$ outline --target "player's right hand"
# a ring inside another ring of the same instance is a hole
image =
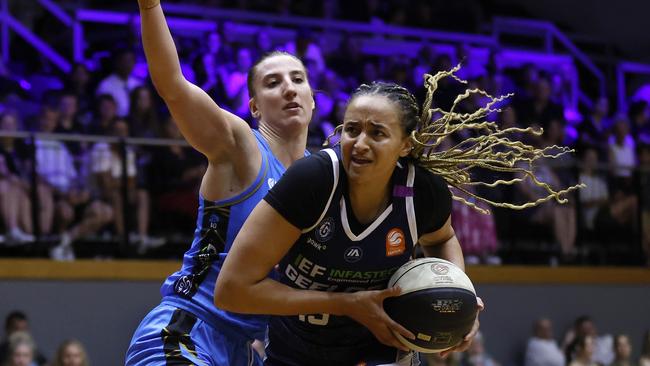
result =
[[[368,328],[381,343],[406,351],[410,351],[405,345],[401,343],[394,333],[397,333],[407,339],[415,339],[415,335],[390,318],[383,308],[383,300],[389,297],[399,296],[401,292],[400,287],[394,287],[383,290],[367,291],[361,291],[349,294],[349,300],[345,307],[345,315],[353,319]]]

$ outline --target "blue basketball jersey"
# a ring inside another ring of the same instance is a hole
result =
[[[240,194],[229,199],[218,202],[209,201],[200,196],[197,223],[193,241],[189,250],[184,254],[182,268],[167,279],[160,290],[163,297],[162,303],[188,311],[217,329],[227,326],[236,328],[250,338],[264,339],[268,320],[267,316],[235,314],[216,308],[214,304],[214,291],[216,280],[226,256],[236,236],[249,214],[266,193],[285,172],[285,168],[273,154],[268,144],[257,130],[253,130],[262,156],[261,168],[253,184]]]
[[[340,164],[340,151],[326,149],[332,163],[334,182],[328,201],[318,220],[312,227],[305,230],[280,263],[280,282],[295,288],[339,292],[385,289],[391,276],[401,266],[409,260],[418,237],[413,201],[413,183],[415,179],[415,168],[411,163],[398,164],[392,176],[392,199],[385,211],[361,232],[353,232],[350,223],[352,212],[347,195],[345,172]],[[297,316],[279,316],[271,318],[270,329],[270,342],[267,349],[269,355],[288,364],[333,365],[352,365],[362,362],[371,363],[372,356],[389,358],[385,362],[394,361],[396,350],[380,344],[368,329],[348,317],[325,314],[305,314]]]

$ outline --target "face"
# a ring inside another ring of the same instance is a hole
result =
[[[584,158],[584,162],[585,168],[590,169],[596,169],[598,164],[598,155],[596,150],[594,149],[590,149],[585,152]]]
[[[257,38],[256,43],[257,41],[257,47],[261,50],[266,51],[271,49],[272,47],[272,43],[270,38],[267,32],[266,31],[262,31],[258,34]]]
[[[10,365],[13,366],[28,366],[32,363],[33,359],[33,353],[30,347],[26,344],[19,344],[15,349],[11,356],[11,360]]]
[[[215,32],[211,33],[208,38],[208,44],[209,52],[212,53],[216,53],[220,50],[221,44],[221,38],[219,34]]]
[[[83,365],[83,352],[79,346],[74,343],[70,343],[63,351],[61,356],[62,366],[79,366]]]
[[[376,95],[362,95],[353,99],[345,112],[341,144],[343,156],[343,164],[350,181],[357,183],[373,182],[373,184],[389,180],[399,158],[407,155],[411,147],[408,137],[404,132],[400,121],[401,115],[397,105],[384,96]]]
[[[11,334],[15,332],[24,331],[28,331],[29,329],[28,323],[27,320],[23,319],[15,319],[10,322],[10,323],[7,329],[7,334]]]
[[[115,102],[111,100],[106,99],[102,99],[100,103],[99,110],[101,117],[102,120],[108,120],[114,118],[116,115],[116,111],[117,111]]]
[[[119,75],[123,77],[128,77],[132,72],[135,65],[135,56],[132,52],[127,52],[122,54],[118,57],[116,66],[116,70]]]
[[[538,322],[537,336],[543,339],[550,339],[553,337],[552,330],[552,325],[549,319],[543,319]]]
[[[9,131],[15,131],[17,130],[17,126],[18,124],[16,119],[15,116],[11,115],[12,114],[8,114],[4,116],[3,116],[1,121],[0,122],[0,127],[2,130]]]
[[[278,55],[266,59],[257,65],[253,82],[254,94],[249,103],[252,115],[263,125],[282,130],[287,129],[295,129],[299,131],[305,131],[311,119],[313,110],[315,105],[311,88],[308,82],[305,70],[301,63],[293,57],[284,55]]]
[[[618,357],[622,359],[627,359],[630,357],[631,351],[631,347],[628,336],[620,335],[617,339],[615,350]]]
[[[140,110],[146,110],[150,108],[152,103],[151,98],[151,94],[149,90],[145,88],[140,88],[138,89],[137,100],[137,105]]]
[[[239,68],[243,71],[247,71],[251,66],[252,65],[252,61],[250,52],[247,48],[243,48],[238,51],[237,62]]]
[[[88,70],[82,65],[78,65],[74,67],[71,78],[75,83],[80,84],[84,84],[88,82],[90,78]]]
[[[44,108],[41,114],[40,127],[41,125],[41,131],[48,133],[53,132],[56,128],[59,115],[57,111],[51,108]]]
[[[113,131],[113,135],[117,137],[126,138],[128,137],[129,133],[128,123],[126,121],[122,120],[118,120],[114,122]]]
[[[77,98],[73,95],[66,95],[61,98],[60,105],[60,109],[61,113],[65,116],[71,117],[78,112],[77,111],[78,108],[77,103]]]

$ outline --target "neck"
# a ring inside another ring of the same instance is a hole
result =
[[[287,168],[295,161],[303,157],[306,146],[307,134],[307,130],[306,128],[299,132],[291,134],[281,134],[275,129],[269,126],[265,123],[259,123],[259,131],[268,143],[275,157]]]
[[[351,207],[356,218],[359,223],[366,224],[376,219],[386,208],[390,200],[390,178],[383,184],[367,184],[367,182],[359,183],[352,182],[348,180],[349,188],[349,194]]]

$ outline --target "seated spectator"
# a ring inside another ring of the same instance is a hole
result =
[[[130,129],[132,137],[155,138],[162,136],[161,126],[155,104],[153,94],[150,88],[146,86],[138,86],[131,92],[130,101],[130,110],[128,120],[130,124]]]
[[[64,91],[60,96],[58,105],[59,119],[54,132],[68,134],[84,134],[86,129],[80,122],[78,112],[78,100],[76,95],[68,91]],[[70,153],[76,158],[81,155],[83,150],[86,148],[86,144],[75,141],[66,141],[64,143]]]
[[[98,181],[101,198],[112,204],[116,234],[120,236],[124,235],[126,229],[125,224],[127,219],[124,215],[123,198],[121,192],[121,184],[123,164],[118,144],[96,143],[91,151],[92,173]],[[163,241],[150,237],[148,233],[149,229],[150,209],[149,204],[149,193],[146,188],[137,186],[136,153],[132,147],[128,145],[126,155],[127,187],[128,192],[127,197],[129,205],[135,206],[136,216],[137,234],[133,235],[133,239],[138,245],[138,249],[141,251],[162,245]],[[113,124],[113,136],[124,138],[129,136],[129,125],[124,119],[117,119]]]
[[[520,121],[526,126],[533,124],[537,124],[546,128],[551,120],[563,120],[563,110],[561,106],[551,100],[551,84],[549,79],[543,76],[537,80],[534,87],[532,99],[524,100],[517,108],[520,115]]]
[[[89,188],[89,184],[78,184],[67,193],[65,200],[61,200],[58,204],[60,232],[61,239],[58,245],[50,249],[50,258],[60,261],[70,261],[75,259],[75,254],[72,245],[76,240],[83,237],[97,232],[105,226],[113,221],[114,214],[112,206],[108,202],[93,194]]]
[[[641,344],[641,352],[639,360],[639,366],[650,366],[650,330],[649,330],[644,333]]]
[[[637,161],[635,151],[635,142],[630,132],[630,126],[625,116],[618,116],[615,121],[613,127],[613,132],[609,139],[608,144],[609,157],[608,160],[611,170],[612,184],[612,190],[615,192],[620,191],[624,193],[632,193],[633,189],[633,169],[637,166]]]
[[[93,103],[93,92],[91,82],[91,75],[86,65],[82,63],[75,63],[72,68],[72,70],[67,76],[65,83],[65,89],[69,91],[72,94],[76,96],[78,103],[78,111],[84,116],[91,111]],[[89,122],[82,118],[83,122]]]
[[[605,148],[607,145],[609,134],[611,132],[612,122],[608,116],[609,112],[609,100],[605,97],[600,97],[596,103],[590,115],[579,124],[578,129],[578,135],[577,148],[579,151],[587,147],[594,147],[598,150],[598,154],[603,160],[606,155],[607,157]]]
[[[478,264],[501,265],[501,259],[497,256],[498,243],[495,224],[493,216],[483,214],[465,204],[455,201],[452,204],[452,225],[458,239],[461,244],[466,264],[474,265]],[[475,203],[472,197],[466,195],[461,192],[455,192],[470,202]]]
[[[222,34],[218,31],[208,33],[204,43],[207,46],[194,56],[193,69],[196,76],[197,84],[213,98],[217,104],[221,105],[227,102],[225,96],[224,83],[221,77],[223,73],[222,69],[226,69],[231,64],[233,57],[233,52],[229,45],[222,43]]]
[[[571,346],[580,346],[580,343],[586,343],[582,345],[583,352],[586,352],[585,348],[590,348],[589,353],[595,363],[602,365],[608,365],[613,362],[614,358],[613,347],[613,337],[609,334],[598,335],[597,329],[591,317],[584,315],[575,319],[573,327],[566,333],[563,343],[563,347],[568,354],[571,354],[572,349]],[[593,338],[588,342],[583,338],[590,337]],[[568,362],[573,359],[567,357]]]
[[[629,337],[625,334],[619,334],[614,337],[614,353],[615,357],[613,362],[609,366],[637,366],[632,363],[631,358],[632,346],[631,346]]]
[[[569,360],[568,366],[604,366],[598,363],[593,360],[594,344],[594,337],[590,335],[582,335],[575,338],[568,349],[567,359]]]
[[[96,91],[96,95],[109,94],[113,97],[117,105],[117,115],[125,118],[128,114],[130,106],[130,101],[129,96],[130,92],[138,86],[142,85],[142,81],[132,75],[135,64],[135,53],[131,50],[127,48],[120,48],[113,53],[113,70],[111,74],[100,82]]]
[[[18,333],[17,339],[28,339],[30,344],[29,350],[33,359],[37,365],[44,365],[47,363],[47,359],[36,349],[33,341],[29,333],[29,322],[26,314],[21,311],[12,311],[5,317],[5,337],[2,343],[0,343],[0,364],[3,365],[8,361],[11,354],[12,342],[12,338]],[[28,353],[24,348],[22,353]],[[27,364],[31,366],[33,364]]]
[[[575,209],[570,202],[566,204],[560,204],[552,200],[542,205],[527,210],[531,222],[536,224],[551,227],[553,238],[560,246],[562,261],[571,262],[575,259],[577,252],[575,245],[577,232],[576,225],[576,216]],[[570,178],[569,174],[551,165],[551,159],[539,159],[534,167],[537,178],[553,187],[565,186],[565,180]],[[550,128],[541,138],[537,137],[530,143],[540,148],[546,148],[557,144],[560,128],[552,128],[556,123],[551,122]],[[540,187],[532,183],[529,179],[525,179],[517,188],[526,200],[533,200],[543,196],[544,192]]]
[[[251,123],[252,119],[250,114],[249,105],[250,96],[248,92],[247,81],[248,71],[252,65],[251,51],[247,48],[242,47],[237,52],[237,62],[234,70],[227,70],[224,68],[220,68],[221,74],[221,80],[223,80],[227,101],[226,106],[234,114]]]
[[[642,243],[646,261],[646,266],[650,266],[650,144],[641,144],[638,149],[639,169],[639,194],[641,206],[642,222],[641,226],[642,232]]]
[[[202,155],[192,148],[176,145],[157,148],[154,152],[152,162],[152,181],[156,182],[151,188],[151,192],[156,198],[152,201],[157,213],[157,224],[164,229],[173,228],[178,231],[182,226],[192,230],[195,224],[198,192],[202,177],[207,167],[207,163]],[[165,138],[184,141],[182,136],[171,115],[164,124]]]
[[[324,71],[326,65],[320,48],[314,41],[314,39],[310,30],[306,28],[301,28],[296,31],[295,39],[285,44],[284,49],[287,52],[294,55],[306,63],[309,60],[315,63],[315,67],[318,72]]]
[[[636,101],[630,105],[628,113],[632,135],[637,143],[640,141],[650,141],[650,106],[648,105],[648,101]]]
[[[534,326],[533,335],[528,341],[526,348],[524,366],[562,366],[566,365],[565,360],[565,356],[559,347],[557,342],[553,336],[553,330],[551,321],[546,318],[541,318],[535,322]]]
[[[5,363],[6,366],[35,366],[35,345],[29,333],[22,331],[16,331],[9,337],[8,350],[8,354]]]
[[[66,200],[66,195],[73,186],[78,176],[74,163],[73,157],[69,152],[65,145],[60,141],[40,138],[35,140],[36,158],[36,170],[39,181],[51,191],[52,195],[43,195],[39,201],[39,207],[42,213],[41,218],[46,221],[48,231],[44,231],[43,234],[49,234],[53,224],[55,215],[59,210],[60,205]],[[48,107],[44,105],[39,122],[40,126],[40,132],[47,133],[53,133],[57,126],[57,114],[52,114]]]
[[[0,215],[4,224],[7,234],[7,244],[21,244],[35,241],[32,233],[33,227],[32,225],[30,201],[23,189],[18,178],[10,172],[5,156],[0,153]]]
[[[480,330],[473,339],[468,349],[463,355],[461,361],[460,366],[499,366],[500,364],[496,361],[486,352],[482,334]]]
[[[96,101],[94,118],[92,120],[88,129],[88,133],[92,135],[103,135],[107,136],[111,134],[111,128],[114,121],[117,117],[117,105],[115,99],[109,94],[103,94],[98,96]]]
[[[57,350],[52,366],[89,366],[90,362],[86,351],[83,345],[79,340],[71,339],[63,342]]]

